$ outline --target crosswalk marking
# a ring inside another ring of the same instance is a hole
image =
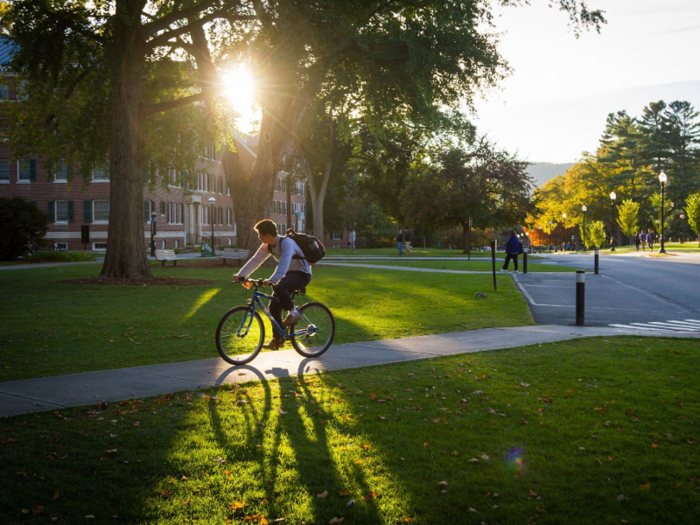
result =
[[[692,319],[687,319],[683,320],[671,320],[664,322],[652,321],[645,323],[639,323],[635,322],[627,324],[609,324],[608,326],[619,328],[653,331],[665,331],[688,332],[696,332],[700,331],[700,320]]]

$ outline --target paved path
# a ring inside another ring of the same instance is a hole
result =
[[[384,270],[412,271],[416,272],[433,273],[469,274],[486,274],[491,275],[493,271],[477,271],[461,270],[445,269],[423,268],[411,266],[402,266],[367,264],[362,264],[346,262],[345,263],[337,262],[325,262],[324,258],[324,262],[317,265],[326,266],[335,266],[359,268],[364,268]]]
[[[301,374],[314,374],[322,371],[344,369],[415,360],[586,337],[623,335],[628,334],[700,338],[700,333],[690,333],[637,331],[605,327],[545,326],[487,329],[386,340],[371,341],[332,346],[326,354],[317,359],[304,359],[292,350],[262,353],[249,365],[233,367],[219,358],[85,373],[0,383],[0,416],[6,416],[94,404],[99,401],[114,401],[217,386],[226,383],[271,379]]]

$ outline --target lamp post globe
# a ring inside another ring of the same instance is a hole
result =
[[[613,190],[610,194],[612,219],[611,222],[611,251],[615,251],[614,240],[615,215],[615,202],[617,195]]]
[[[215,256],[214,237],[214,230],[215,210],[214,205],[216,201],[215,197],[211,197],[207,200],[210,204],[210,211],[211,233],[211,244],[212,256]]]
[[[667,181],[667,175],[662,170],[659,175],[659,179],[661,186],[662,191],[661,214],[661,233],[660,248],[659,253],[666,253],[665,249],[664,220],[665,188],[665,184]]]

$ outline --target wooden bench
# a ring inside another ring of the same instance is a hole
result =
[[[248,258],[248,250],[244,249],[227,248],[223,250],[221,257],[225,265],[227,260],[235,260],[239,261],[239,266],[242,266],[243,262]]]
[[[178,258],[173,250],[155,250],[155,256],[157,261],[161,261],[163,267],[166,261],[173,261],[175,266],[176,266]]]

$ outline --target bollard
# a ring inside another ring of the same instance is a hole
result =
[[[594,271],[595,275],[599,275],[599,248],[595,248],[594,261]]]
[[[577,270],[576,275],[576,326],[584,326],[585,302],[585,270]]]
[[[496,270],[496,241],[492,240],[490,244],[491,244],[492,261],[492,269],[493,275],[494,291],[498,290],[497,289]]]
[[[527,255],[527,251],[525,250],[523,253],[523,273],[526,274],[528,273],[528,268],[527,263],[528,259]]]

